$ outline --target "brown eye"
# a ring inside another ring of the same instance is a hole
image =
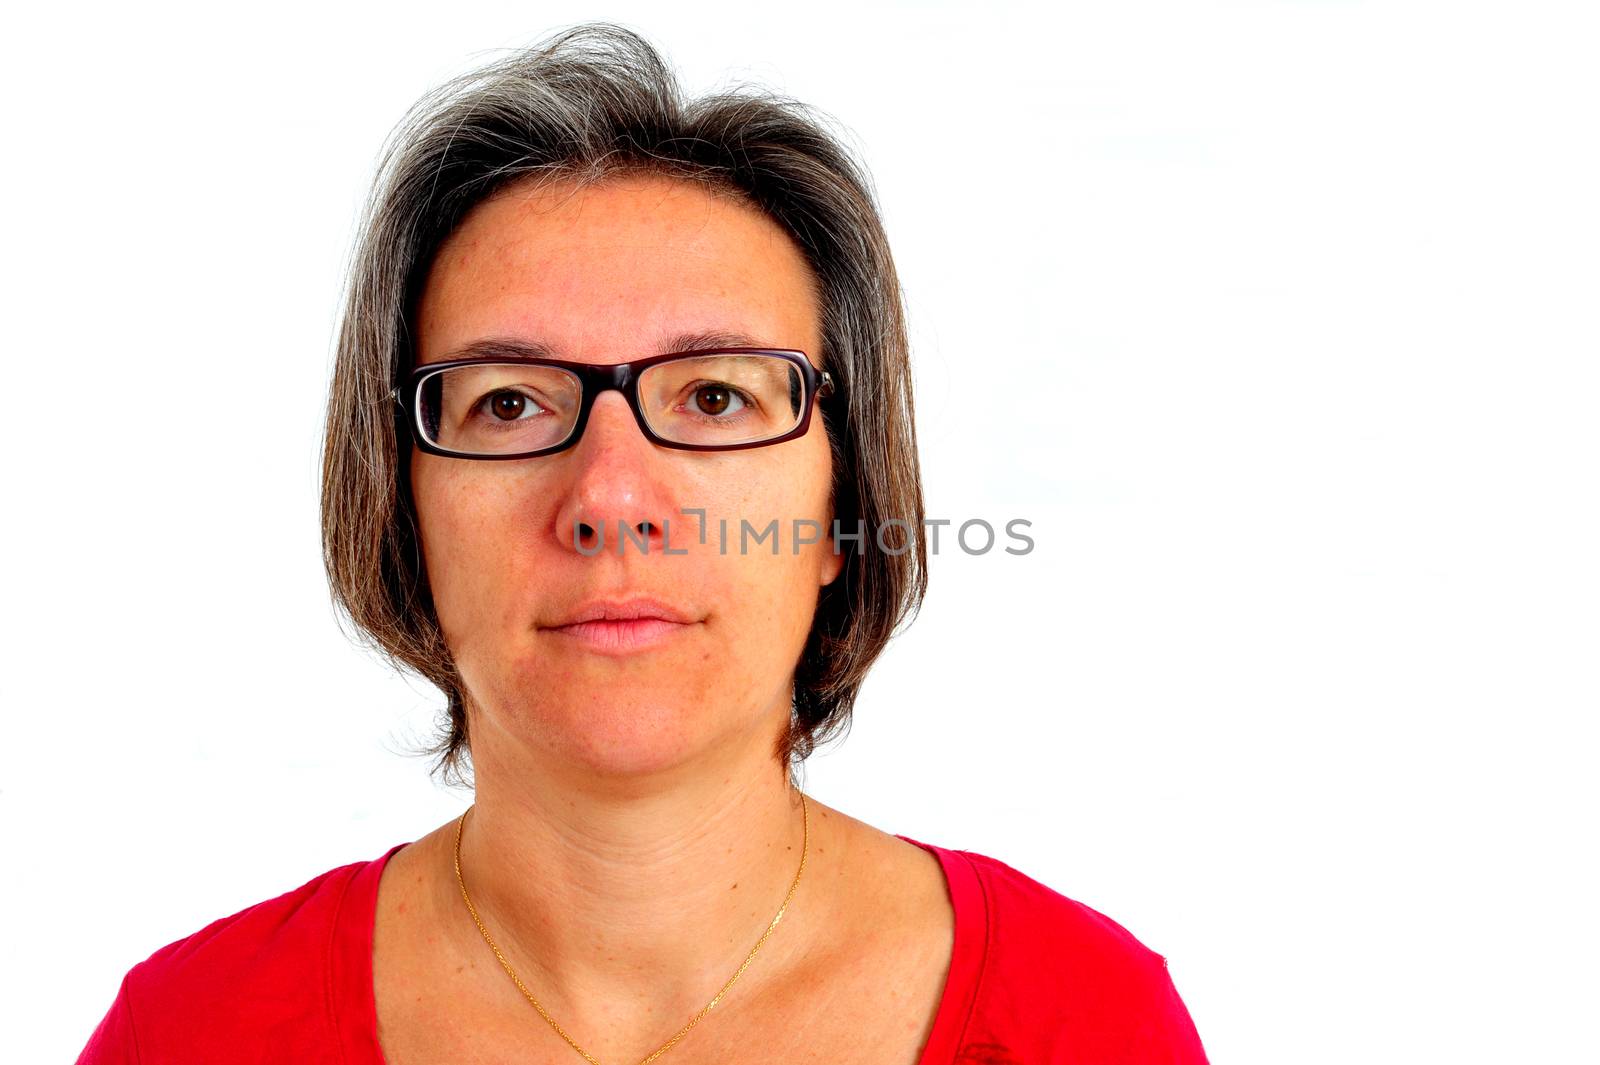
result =
[[[490,396],[490,409],[495,416],[504,420],[515,420],[521,416],[527,404],[527,398],[518,392],[503,391]]]
[[[722,414],[727,408],[732,397],[728,389],[718,386],[703,386],[696,390],[696,406],[704,413],[712,415]]]

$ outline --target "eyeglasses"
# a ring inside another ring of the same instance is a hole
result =
[[[816,369],[801,350],[721,348],[668,353],[622,363],[602,365],[538,358],[472,358],[424,364],[413,369],[404,384],[389,393],[405,412],[415,442],[426,453],[469,459],[517,459],[563,451],[579,442],[597,395],[613,389],[623,393],[645,438],[665,447],[693,451],[724,451],[766,446],[799,437],[807,431],[814,400],[835,392],[831,374]]]

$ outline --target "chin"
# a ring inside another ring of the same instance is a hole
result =
[[[529,736],[538,735],[558,760],[592,775],[621,778],[659,773],[693,761],[733,729],[734,723],[707,719],[707,712],[713,704],[687,687],[665,691],[618,679],[612,683],[562,685],[561,698],[526,708],[523,726]]]

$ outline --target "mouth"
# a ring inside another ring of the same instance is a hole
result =
[[[631,619],[601,620],[584,621],[550,628],[545,630],[591,651],[618,654],[632,653],[659,647],[693,627],[697,622],[677,622],[657,617],[639,617]]]
[[[625,600],[595,600],[584,604],[553,625],[541,626],[542,631],[550,633],[583,649],[604,654],[630,654],[656,648],[684,634],[701,622],[694,614],[660,600],[645,598],[634,598]]]

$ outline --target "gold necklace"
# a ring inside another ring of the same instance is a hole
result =
[[[766,930],[751,950],[739,968],[706,1006],[664,1045],[642,1060],[638,1065],[648,1065],[680,1041],[722,998],[748,966],[784,915],[804,871],[809,841],[809,818],[805,795],[802,790],[801,797],[803,821],[803,848],[799,868],[782,905]],[[460,856],[462,830],[467,816],[474,807],[469,807],[458,820],[455,844],[455,870],[463,898],[480,932],[503,967],[521,992],[558,1034],[592,1065],[601,1065],[597,1060],[581,1048],[551,1016],[527,988],[496,944],[481,920],[468,894],[461,871]]]

